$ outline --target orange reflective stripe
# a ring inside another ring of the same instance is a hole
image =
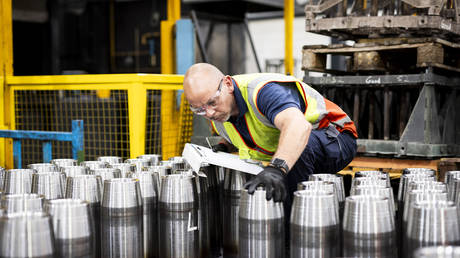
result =
[[[274,152],[269,151],[265,149],[258,145],[257,146],[257,142],[254,139],[251,133],[251,131],[249,125],[247,121],[246,116],[244,116],[245,121],[247,126],[250,137],[253,142],[256,146],[258,148],[254,149],[264,154],[269,155],[274,155]],[[240,136],[242,139],[241,135]]]

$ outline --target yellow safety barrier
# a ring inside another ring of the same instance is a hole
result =
[[[98,156],[109,155],[120,156],[124,158],[133,158],[145,153],[157,153],[162,154],[164,159],[174,156],[180,155],[185,142],[189,142],[192,130],[192,115],[185,100],[182,99],[180,110],[176,110],[175,99],[175,90],[182,89],[183,75],[155,74],[112,74],[110,75],[68,75],[46,76],[5,76],[6,83],[5,102],[9,104],[4,114],[12,118],[9,129],[26,130],[69,131],[70,121],[74,119],[83,119],[85,124],[85,154],[86,160],[95,160]],[[42,154],[40,142],[23,141],[23,160],[25,164],[41,162]],[[71,146],[65,142],[55,142],[53,146],[53,158],[71,157]],[[12,153],[6,152],[6,163],[0,166],[12,167]],[[4,159],[0,157],[0,162],[5,163]]]

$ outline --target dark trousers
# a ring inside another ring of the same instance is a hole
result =
[[[288,225],[289,224],[292,199],[293,194],[297,189],[297,184],[303,181],[307,181],[310,174],[319,173],[335,173],[346,167],[352,160],[355,156],[357,147],[356,140],[352,134],[346,131],[339,133],[338,131],[326,129],[321,129],[319,130],[312,130],[306,147],[293,167],[289,172],[287,176],[288,197],[284,203],[285,209],[285,219]]]

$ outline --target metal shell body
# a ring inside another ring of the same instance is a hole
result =
[[[84,166],[61,166],[60,168],[60,172],[63,172],[66,176],[67,177],[71,177],[79,175],[84,175],[88,174],[89,170],[89,168]]]
[[[394,218],[391,212],[388,198],[377,195],[362,196],[364,195],[354,195],[346,198],[343,223],[343,255],[346,257],[396,257],[397,251]]]
[[[239,237],[238,238],[239,230],[239,205],[241,193],[243,186],[246,182],[246,175],[242,172],[231,170],[225,173],[224,182],[224,196],[223,209],[225,216],[223,216],[223,230],[222,234],[223,238],[223,256],[227,258],[228,257],[238,257]]]
[[[241,191],[239,218],[239,257],[271,257],[275,258],[285,257],[285,229],[283,204],[279,202],[275,203],[272,198],[269,202],[266,199],[266,191],[261,186],[251,195],[245,190]]]
[[[122,158],[117,156],[100,156],[102,157],[98,157],[98,161],[100,161],[108,163],[109,165],[121,163],[123,162]]]
[[[44,195],[32,194],[11,194],[7,195],[3,195],[0,204],[4,208],[6,213],[30,212],[41,212],[43,209],[44,199]]]
[[[295,192],[292,208],[290,222],[290,254],[292,258],[297,257],[334,257],[338,256],[340,252],[338,243],[340,238],[339,233],[340,221],[338,215],[338,208],[336,202],[336,198],[333,193],[319,190],[301,190]]]
[[[4,187],[3,192],[5,194],[18,194],[31,193],[32,189],[32,176],[37,172],[32,169],[9,169],[11,170],[6,170],[5,175]]]
[[[143,210],[141,191],[138,179],[130,178],[115,178],[104,181],[103,196],[101,206],[102,232],[102,257],[144,257],[143,238]]]
[[[119,169],[121,172],[121,177],[126,178],[124,177],[129,177],[128,174],[136,172],[136,165],[128,163],[118,163],[116,164],[110,164],[111,168]]]
[[[73,159],[54,159],[50,162],[59,168],[66,166],[77,166],[77,160]]]
[[[164,258],[177,257],[177,258],[198,257],[200,252],[199,216],[198,215],[198,200],[196,186],[193,175],[174,174],[168,175],[162,178],[162,182],[160,198],[160,257]]]
[[[142,198],[143,214],[143,237],[144,257],[159,257],[158,222],[158,180],[158,174],[154,172],[144,171],[140,172],[128,174],[130,178],[135,178],[139,180],[140,189]]]
[[[136,159],[126,159],[125,162],[126,163],[135,165],[136,169],[136,173],[137,172],[141,171],[150,166],[150,160],[148,159],[142,159],[138,158]]]
[[[158,163],[162,160],[162,156],[159,154],[143,154],[145,155],[141,155],[138,157],[136,158],[143,159],[148,159],[150,162],[150,166],[156,166],[160,164]]]
[[[54,257],[55,253],[53,229],[50,216],[44,212],[25,212],[10,214],[0,217],[0,245],[0,257]]]
[[[101,209],[102,191],[103,187],[102,180],[100,176],[92,175],[80,175],[73,177],[68,177],[66,187],[66,198],[77,199],[83,200],[89,203],[89,205],[94,223],[95,229],[95,250],[96,256],[100,256],[101,252]]]
[[[36,171],[37,172],[56,172],[58,171],[58,167],[54,164],[48,163],[37,163],[33,164],[29,164],[27,167],[28,169],[32,169]]]
[[[35,193],[39,194],[44,195],[45,199],[49,200],[56,199],[64,198],[65,194],[65,190],[66,178],[65,174],[61,172],[39,172],[32,175],[32,193]]]
[[[67,199],[60,199],[58,200],[52,200],[45,203],[44,210],[51,215],[54,231],[56,254],[59,257],[94,257],[94,227],[93,220],[89,206],[87,202],[79,200]]]
[[[102,182],[105,182],[107,180],[117,178],[121,178],[122,176],[121,172],[119,169],[113,168],[101,168],[99,169],[94,169],[90,170],[89,174],[100,176],[102,180]]]
[[[407,257],[411,257],[416,249],[426,246],[441,245],[456,245],[460,244],[460,237],[457,208],[452,201],[441,201],[422,201],[412,204],[412,208],[409,211],[407,225],[407,231],[406,235],[407,243],[404,243],[407,247],[405,254]]]

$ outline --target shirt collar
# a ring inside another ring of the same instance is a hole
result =
[[[236,117],[236,119],[239,119],[243,117],[248,110],[248,108],[246,102],[243,97],[239,88],[233,78],[232,77],[232,81],[234,88],[234,92],[235,100],[239,110],[239,114]]]

